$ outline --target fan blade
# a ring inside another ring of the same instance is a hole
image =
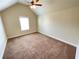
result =
[[[38,4],[36,3],[40,0],[32,0],[31,4],[34,5],[38,6],[42,6],[42,4]]]
[[[33,1],[30,3],[35,4],[40,0],[32,0]]]
[[[39,0],[36,0],[37,3]]]
[[[33,4],[37,6],[42,6],[42,4]]]

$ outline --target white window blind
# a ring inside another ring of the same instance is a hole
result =
[[[21,31],[29,30],[29,18],[27,17],[21,17],[23,16],[19,17],[20,27],[21,27]]]

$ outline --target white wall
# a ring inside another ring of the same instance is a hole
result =
[[[2,59],[4,51],[6,45],[7,39],[4,29],[1,17],[0,18],[0,59]]]
[[[79,43],[79,7],[72,7],[74,8],[69,8],[57,11],[53,12],[52,13],[53,8],[51,8],[51,11],[47,12],[46,12],[43,14],[39,16],[38,25],[39,29],[38,27],[39,32],[43,33],[44,34],[58,39],[69,44],[74,45],[72,46],[77,46]]]

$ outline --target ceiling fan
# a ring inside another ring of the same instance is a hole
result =
[[[31,5],[40,6],[42,6],[42,4],[40,4],[36,3],[40,0],[32,0],[31,3]]]

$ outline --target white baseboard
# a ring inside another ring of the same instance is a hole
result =
[[[52,38],[56,38],[55,39],[60,41],[66,43],[75,47],[79,46],[77,45],[72,43],[61,39],[59,38],[48,34],[42,33],[43,34]],[[8,36],[9,39],[12,38],[21,36],[29,34],[30,34],[32,33],[28,33],[26,34],[22,34],[9,37]],[[41,33],[40,31],[39,33]],[[34,33],[34,32],[33,31],[33,33]]]
[[[13,36],[8,37],[8,39],[18,37],[25,35],[32,34],[30,33],[35,33],[37,31],[33,32],[32,32],[24,34],[20,34]]]
[[[66,41],[54,36],[47,34],[39,32],[39,33],[43,34],[52,38],[56,38],[55,39],[65,43],[70,45],[76,47],[76,52],[75,59],[79,59],[79,45],[74,44]]]
[[[76,54],[75,59],[79,59],[79,45],[76,50]]]
[[[27,34],[19,34],[21,35],[17,35],[8,37],[8,39],[17,37],[22,36]]]
[[[79,55],[79,49],[78,45],[76,45],[74,44],[61,39],[51,35],[39,32],[39,33],[43,34],[52,38],[56,38],[55,39],[65,43],[73,46],[77,48],[76,52],[76,56],[75,59],[79,59],[78,53]],[[5,49],[7,41],[7,39],[4,43],[3,48],[3,50],[0,56],[0,59],[2,59]]]
[[[52,38],[56,38],[55,39],[65,43],[75,47],[77,48],[78,45],[72,43],[61,39],[57,37],[47,34],[39,32],[39,33],[43,34]]]
[[[7,41],[8,40],[5,40],[1,49],[2,51],[0,54],[0,59],[3,59],[4,52],[6,47]]]

